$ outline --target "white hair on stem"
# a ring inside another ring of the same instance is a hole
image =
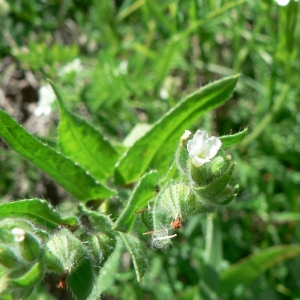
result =
[[[161,237],[153,238],[153,241],[160,240],[164,240],[173,238],[177,236],[177,234],[173,234],[175,235]]]

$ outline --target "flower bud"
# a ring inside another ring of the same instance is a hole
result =
[[[189,137],[191,133],[190,131],[186,130],[185,131],[180,140],[179,145],[176,152],[175,156],[175,160],[177,164],[178,168],[182,173],[186,173],[187,169],[187,166],[189,158],[189,154],[187,150],[187,140]]]
[[[20,251],[21,254],[24,259],[28,261],[33,261],[39,257],[40,251],[40,243],[38,239],[31,233],[27,232],[24,230],[20,228],[14,228],[12,231],[15,237],[15,240],[18,244]]]
[[[43,277],[44,271],[44,266],[42,262],[36,262],[27,272],[20,277],[11,279],[10,282],[12,286],[17,287],[29,287],[35,285],[41,281]]]
[[[176,230],[180,228],[182,224],[182,218],[185,214],[185,203],[190,193],[190,188],[186,185],[179,183],[177,184],[171,183],[163,189],[162,189],[156,198],[154,204],[152,211],[153,217],[152,219],[153,221],[154,230],[150,232],[152,235],[152,245],[158,248],[163,248],[167,247],[171,242],[171,238],[175,237],[177,234],[172,234],[174,230]]]
[[[46,245],[46,261],[48,269],[61,274],[64,270],[68,270],[81,259],[83,258],[85,254],[82,245],[78,239],[70,232],[66,229],[62,229],[60,232],[49,239]]]
[[[231,162],[228,164],[221,164],[221,174],[218,169],[212,170],[210,168],[211,174],[210,172],[206,173],[211,177],[210,183],[204,186],[196,187],[192,188],[193,192],[196,196],[199,196],[199,200],[223,205],[230,202],[228,198],[234,197],[234,189],[228,186],[233,171],[236,164]]]
[[[204,164],[200,167],[196,167],[190,160],[189,164],[189,174],[190,178],[194,183],[197,187],[204,187],[210,184],[215,181],[224,173],[225,173],[232,163],[230,159],[224,155],[223,151],[219,151],[221,152],[209,162]]]
[[[31,232],[38,233],[38,235],[46,238],[48,234],[46,234],[48,233],[40,228],[35,227],[30,221],[21,219],[6,218],[6,219],[0,221],[0,243],[9,244],[11,244],[19,241],[25,238],[26,232]]]
[[[214,202],[220,205],[226,205],[230,203],[233,200],[237,193],[238,186],[237,186],[234,188],[230,187],[232,186],[227,185],[222,192],[217,195],[214,199]]]
[[[4,245],[0,245],[0,264],[5,267],[8,268],[14,268],[19,266],[20,264],[20,263],[14,251],[10,248]]]

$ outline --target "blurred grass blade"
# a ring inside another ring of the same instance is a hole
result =
[[[245,128],[244,130],[235,134],[223,136],[219,137],[222,143],[222,148],[226,148],[234,145],[243,141],[247,134],[248,130],[248,128]]]
[[[124,154],[117,164],[115,172],[115,179],[117,184],[126,184],[135,182],[149,168],[157,169],[159,173],[166,172],[172,161],[176,146],[185,129],[190,129],[201,116],[207,112],[225,103],[231,95],[237,82],[239,76],[235,75],[215,82],[204,87],[195,92],[179,103],[163,117],[140,139]]]
[[[134,223],[136,217],[135,213],[142,209],[147,208],[148,202],[155,196],[156,192],[156,187],[158,180],[157,172],[151,171],[143,176],[134,190],[132,195],[128,202],[127,206],[123,211],[121,215],[116,222],[113,229],[119,231],[125,232],[126,233],[130,231]]]
[[[114,170],[114,166],[118,159],[118,155],[116,151],[107,139],[98,131],[94,127],[78,116],[68,111],[64,104],[63,100],[57,88],[53,83],[49,81],[57,97],[60,106],[61,118],[59,126],[59,144],[64,154],[81,165],[93,175],[98,181],[103,181],[112,175]]]
[[[287,223],[290,222],[299,222],[300,220],[300,213],[298,212],[281,212],[279,213],[272,213],[270,216],[270,220],[273,222]]]
[[[69,192],[80,200],[86,201],[93,199],[105,198],[114,195],[115,192],[100,184],[80,166],[67,157],[39,141],[29,133],[4,111],[0,110],[0,136],[17,152],[44,171]]]
[[[220,15],[223,15],[229,10],[247,2],[247,0],[238,0],[236,1],[228,2],[223,5],[215,10],[212,11],[206,15],[204,19],[202,19],[195,21],[188,27],[183,31],[178,34],[173,36],[173,39],[181,39],[186,37],[190,35],[199,29],[204,23],[213,20],[211,19],[218,20],[216,17]]]
[[[136,1],[127,7],[121,10],[116,17],[116,19],[119,23],[120,22],[128,16],[134,12],[146,3],[146,0],[140,0]]]
[[[219,271],[221,267],[221,263],[223,254],[222,243],[222,232],[220,226],[220,225],[216,216],[214,213],[207,214],[206,230],[205,253],[204,258],[204,262],[208,265],[209,265],[217,271]]]
[[[155,79],[157,87],[161,84],[168,73],[171,63],[174,59],[174,55],[176,54],[176,50],[178,49],[180,40],[171,40],[165,47],[161,53],[159,53],[157,58],[156,59],[156,70],[157,78]]]
[[[145,272],[148,268],[148,262],[146,254],[146,249],[143,243],[143,242],[132,236],[131,235],[118,232],[119,234],[126,246],[131,255],[135,270],[137,279],[140,282]]]
[[[0,204],[0,219],[10,218],[14,218],[29,219],[33,222],[42,226],[46,226],[47,228],[56,229],[60,225],[66,225],[75,226],[78,222],[77,218],[73,217],[62,217],[47,201],[38,199],[28,199],[26,200],[22,200]]]
[[[265,270],[272,268],[276,264],[300,255],[300,245],[288,245],[286,246],[277,246],[271,247],[244,259],[240,262],[231,266],[221,274],[221,280],[219,294],[222,295],[226,293],[232,292],[238,285],[243,284],[249,284],[260,276],[262,272],[267,271]]]
[[[217,218],[215,213],[211,213],[207,215],[206,225],[205,246],[204,256],[203,259],[204,260],[203,271],[204,275],[200,282],[200,290],[205,290],[206,293],[210,295],[210,299],[216,299],[215,296],[218,290],[220,280],[219,277],[219,272],[222,266],[221,265],[223,251],[222,246],[222,233],[219,222]]]
[[[175,34],[176,32],[176,22],[172,21],[169,21],[166,17],[164,10],[160,9],[161,7],[154,4],[153,1],[147,1],[147,6],[151,15],[153,16],[163,24],[165,28],[169,30],[171,32],[169,33]],[[162,3],[161,4],[162,6]]]

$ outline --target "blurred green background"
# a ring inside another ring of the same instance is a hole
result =
[[[221,268],[226,268],[253,253],[273,246],[300,243],[300,144],[299,140],[300,124],[300,62],[299,51],[300,47],[299,2],[291,1],[284,7],[273,1],[171,0],[100,0],[0,0],[0,107],[12,115],[30,131],[55,146],[56,126],[59,121],[59,112],[56,104],[48,93],[45,98],[42,87],[46,85],[46,78],[50,78],[60,88],[69,107],[92,122],[121,148],[121,143],[137,123],[153,123],[177,103],[181,98],[208,83],[228,75],[241,73],[237,89],[228,103],[201,119],[191,130],[204,129],[215,135],[223,135],[249,127],[249,135],[241,145],[229,151],[237,162],[235,180],[240,186],[238,198],[230,206],[219,211],[218,218],[222,234],[223,256]],[[135,282],[134,274],[125,257],[115,284],[107,293],[104,299],[201,299],[196,287],[204,276],[203,269],[205,218],[197,216],[185,224],[180,239],[167,251],[149,249],[150,268],[141,286]],[[0,193],[1,201],[31,197],[45,198],[55,205],[60,205],[69,196],[48,178],[12,151],[0,139]],[[215,299],[300,299],[300,257],[276,264],[247,285],[241,285],[231,293]]]

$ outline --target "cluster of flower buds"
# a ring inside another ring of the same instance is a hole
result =
[[[180,228],[185,217],[199,213],[208,212],[213,210],[214,206],[225,205],[232,201],[235,195],[235,190],[229,184],[235,165],[232,161],[230,156],[226,156],[225,151],[221,148],[222,144],[220,139],[216,137],[209,137],[207,132],[199,130],[195,133],[194,137],[190,139],[191,132],[186,130],[180,140],[175,158],[177,166],[181,174],[180,178],[169,182],[160,192],[156,198],[152,210],[152,217],[154,230],[145,234],[152,234],[152,243],[154,247],[165,248],[171,243],[171,239],[177,235],[175,231]]]
[[[42,280],[45,269],[44,256],[44,252],[40,240],[36,234],[37,228],[27,221],[21,220],[12,220],[8,218],[0,222],[0,294],[10,293],[14,299],[24,299],[31,294],[33,290],[39,283]]]
[[[187,130],[181,139],[177,152],[177,163],[179,168],[188,179],[192,192],[200,202],[204,202],[213,205],[225,205],[232,201],[235,195],[234,188],[230,187],[229,184],[235,165],[230,156],[225,154],[224,150],[221,148],[222,144],[220,139],[216,137],[208,137],[207,132],[199,130],[194,135],[193,139],[187,140],[191,133]]]

